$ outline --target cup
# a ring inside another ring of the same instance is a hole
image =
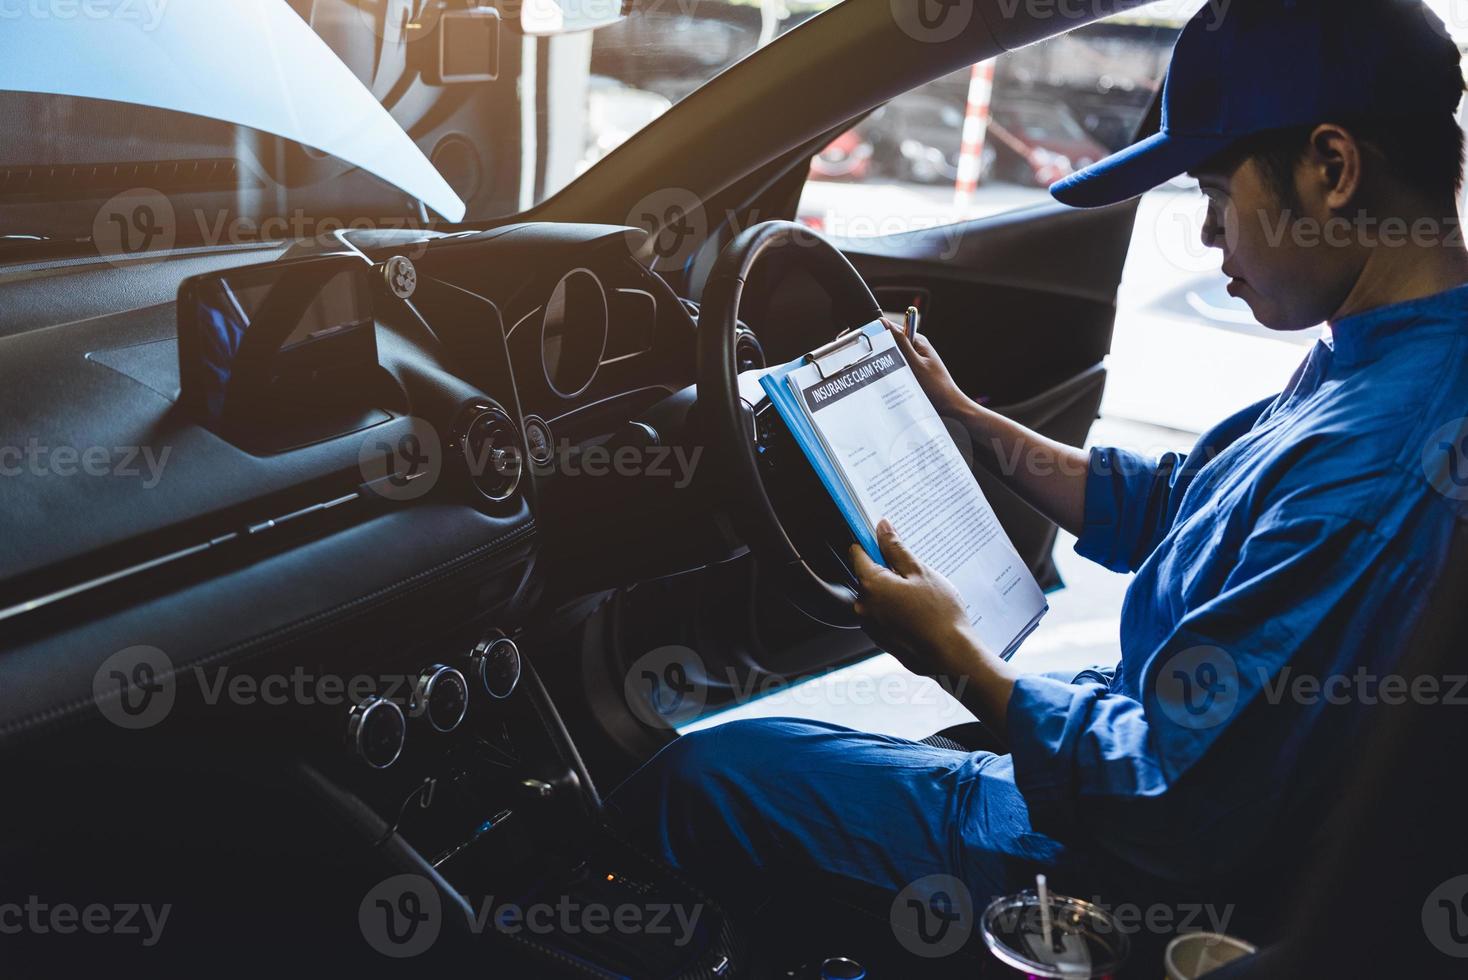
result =
[[[1218,968],[1256,952],[1256,947],[1239,939],[1218,933],[1196,932],[1181,935],[1172,940],[1166,948],[1164,960],[1168,980],[1196,980]]]
[[[1037,891],[1030,890],[997,899],[986,908],[981,923],[983,938],[992,955],[1015,976],[1048,980],[1109,980],[1118,974],[1129,953],[1129,938],[1113,915],[1091,903],[1049,892],[1049,942],[1046,941],[1046,916]]]

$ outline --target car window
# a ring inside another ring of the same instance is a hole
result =
[[[567,78],[587,77],[584,102],[575,98],[550,101],[543,109],[548,147],[562,134],[577,144],[571,153],[544,153],[543,178],[526,196],[525,207],[549,196],[720,72],[837,2],[830,0],[701,0],[695,3],[655,3],[635,6],[623,20],[585,35],[556,39],[556,53],[568,67]]]
[[[1051,183],[1131,142],[1161,85],[1173,45],[1186,17],[1174,10],[1167,14],[1114,18],[943,77],[897,97],[831,142],[815,156],[799,210],[800,221],[836,237],[861,238],[920,229],[998,213],[1048,200],[1047,189]]]

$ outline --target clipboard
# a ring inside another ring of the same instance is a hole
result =
[[[812,364],[824,380],[828,371],[839,371],[863,356],[862,352],[835,367],[836,355],[847,354],[859,344],[865,343],[865,355],[874,352],[874,337],[887,329],[882,321],[878,320],[840,336],[827,344],[793,361],[770,370],[760,380],[761,385],[819,479],[833,500],[857,542],[874,562],[886,566],[873,528],[868,523],[860,506],[830,457],[787,381],[790,372]]]
[[[823,379],[828,379],[826,360],[846,351],[860,342],[865,344],[867,356],[875,352],[873,339],[867,331],[867,326],[843,334],[827,344],[805,355],[801,360],[803,364],[814,366]],[[841,370],[853,363],[858,358],[853,358],[831,369],[833,372]]]

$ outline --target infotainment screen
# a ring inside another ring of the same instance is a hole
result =
[[[271,403],[282,407],[303,398],[330,394],[320,386],[344,383],[352,372],[377,365],[373,301],[368,264],[353,256],[328,257],[262,265],[191,278],[181,286],[178,311],[181,401],[199,420],[212,424]]]

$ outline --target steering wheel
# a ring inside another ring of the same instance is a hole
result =
[[[861,327],[883,316],[870,289],[843,254],[813,230],[790,221],[770,221],[751,226],[731,241],[719,256],[704,290],[697,336],[697,375],[698,409],[708,447],[720,464],[727,504],[761,570],[776,577],[777,585],[800,610],[832,626],[855,627],[858,621],[852,608],[857,596],[849,586],[821,575],[797,548],[772,503],[759,460],[759,437],[752,407],[741,395],[736,359],[736,330],[742,291],[755,264],[768,256],[795,263],[811,275],[831,300],[841,332]]]

